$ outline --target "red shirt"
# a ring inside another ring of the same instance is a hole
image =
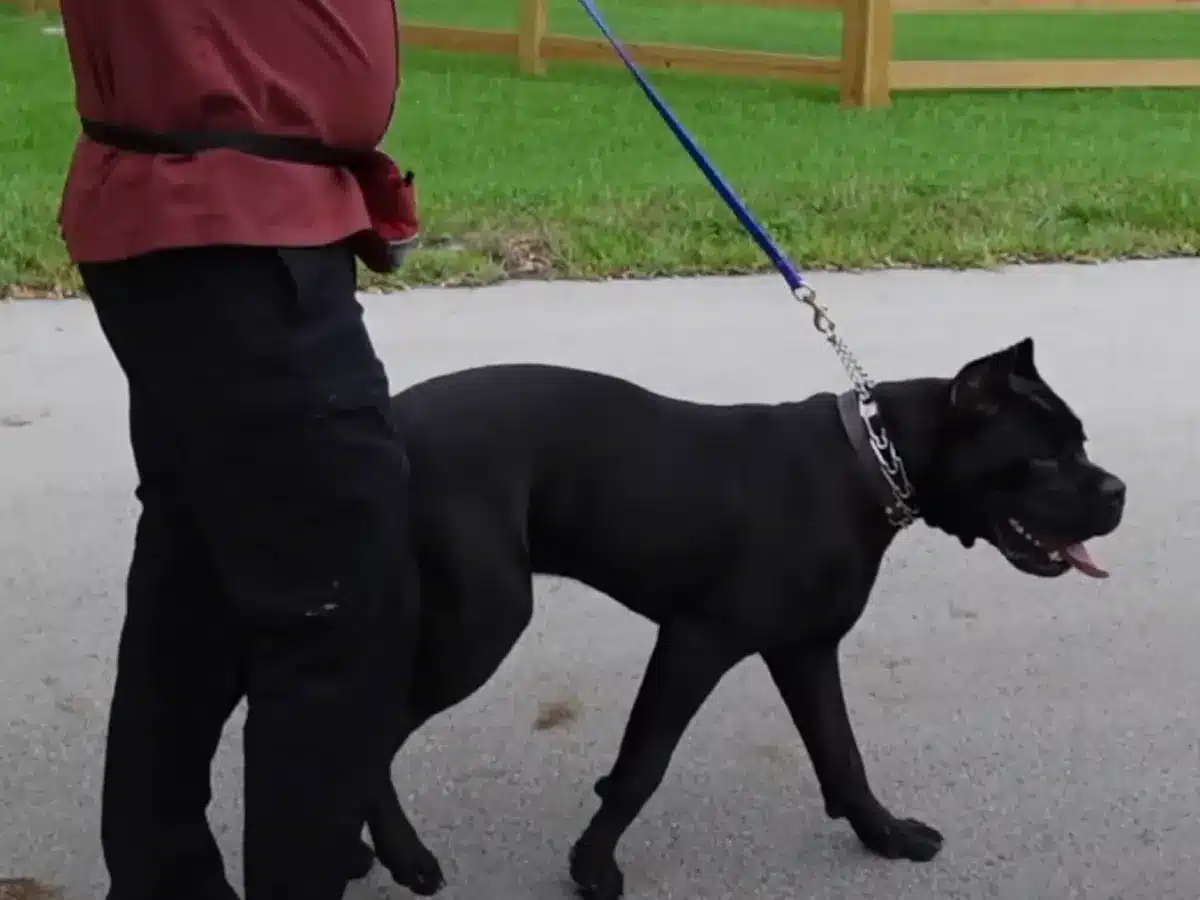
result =
[[[77,110],[81,117],[151,130],[241,130],[314,137],[336,147],[374,149],[390,123],[399,80],[397,20],[393,0],[61,0],[62,15],[76,87]],[[193,156],[151,156],[118,150],[79,138],[62,197],[61,228],[73,262],[111,261],[163,248],[219,244],[290,246],[328,244],[370,227],[362,193],[355,179],[343,169],[268,160],[220,148]]]

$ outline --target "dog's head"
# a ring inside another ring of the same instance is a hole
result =
[[[950,383],[938,450],[928,482],[927,523],[958,536],[967,547],[982,538],[996,547],[1010,564],[1024,573],[1046,577],[1058,577],[1073,568],[1095,578],[1107,575],[1092,559],[1084,542],[1112,532],[1119,526],[1124,512],[1125,485],[1119,478],[1089,460],[1084,449],[1086,437],[1081,421],[1040,376],[1034,364],[1032,339],[1028,339],[965,365]]]

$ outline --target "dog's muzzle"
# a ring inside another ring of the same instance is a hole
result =
[[[995,519],[992,524],[992,539],[996,547],[1014,567],[1025,573],[1042,577],[1057,577],[1072,569],[1094,578],[1107,578],[1109,573],[1096,563],[1085,543],[1060,540],[1036,534],[1017,518]]]

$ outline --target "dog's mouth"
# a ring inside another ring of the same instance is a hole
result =
[[[1025,573],[1045,577],[1057,577],[1072,569],[1094,578],[1107,578],[1109,573],[1094,561],[1085,543],[1053,539],[1036,535],[1017,518],[1010,518],[993,520],[993,536],[995,545],[1012,565]]]

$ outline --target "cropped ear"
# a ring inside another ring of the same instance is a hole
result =
[[[1033,381],[1042,381],[1036,368],[1034,360],[1034,343],[1031,337],[1026,338],[1006,349],[1011,354],[1013,362],[1012,373],[1025,379]]]
[[[1020,342],[966,364],[953,379],[951,387],[951,407],[956,411],[972,415],[987,416],[998,411],[1001,398],[1012,391],[1013,375],[1031,380],[1040,380],[1034,364],[1034,346],[1032,338],[1027,337]]]

